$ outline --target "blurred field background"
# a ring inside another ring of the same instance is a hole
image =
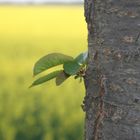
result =
[[[79,82],[72,79],[67,80],[62,86],[56,88],[54,81],[49,82],[41,86],[30,89],[27,87],[33,82],[32,71],[34,63],[41,57],[52,52],[60,52],[69,55],[75,56],[81,52],[85,51],[87,46],[86,41],[86,27],[83,14],[83,6],[45,6],[0,6],[0,140],[83,140],[84,122],[84,114],[80,106],[82,103],[85,92],[83,83],[79,84]]]

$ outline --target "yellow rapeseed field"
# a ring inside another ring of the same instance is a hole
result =
[[[84,95],[84,87],[83,83],[80,84],[72,78],[68,80],[60,87],[56,87],[53,80],[41,86],[30,89],[27,87],[33,82],[32,71],[34,63],[42,56],[52,52],[60,52],[68,55],[75,56],[79,53],[85,51],[87,48],[86,37],[87,39],[86,25],[84,19],[83,6],[48,6],[44,5],[40,6],[30,6],[24,5],[20,6],[16,5],[8,6],[0,6],[0,140],[82,140],[83,134],[83,130],[84,114],[80,106],[82,103]]]

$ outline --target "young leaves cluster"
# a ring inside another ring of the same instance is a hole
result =
[[[38,85],[39,85],[48,81],[55,78],[56,80],[56,85],[60,85],[61,84],[67,79],[71,76],[75,76],[75,79],[80,78],[80,79],[84,76],[87,62],[87,56],[88,56],[87,52],[79,54],[76,58],[74,58],[70,56],[59,53],[52,53],[45,56],[41,58],[35,63],[33,71],[33,75],[35,76],[49,69],[50,68],[60,65],[63,65],[63,69],[62,70],[58,70],[50,73],[36,80],[32,83],[31,87]]]

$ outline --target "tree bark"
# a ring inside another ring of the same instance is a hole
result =
[[[85,78],[86,95],[83,108],[86,113],[85,124],[85,140],[140,140],[140,0],[85,0],[85,16],[87,24],[88,30],[88,48],[89,56],[88,65]]]

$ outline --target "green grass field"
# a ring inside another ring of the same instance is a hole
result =
[[[83,100],[84,94],[84,85],[72,79],[67,80],[62,86],[56,88],[54,81],[49,82],[41,86],[30,89],[27,87],[33,82],[32,71],[33,65],[39,58],[51,52],[59,52],[74,56],[86,50],[86,26],[83,14],[83,7],[77,6],[6,6],[0,6],[0,140],[82,140],[84,124],[84,114],[80,106]]]

